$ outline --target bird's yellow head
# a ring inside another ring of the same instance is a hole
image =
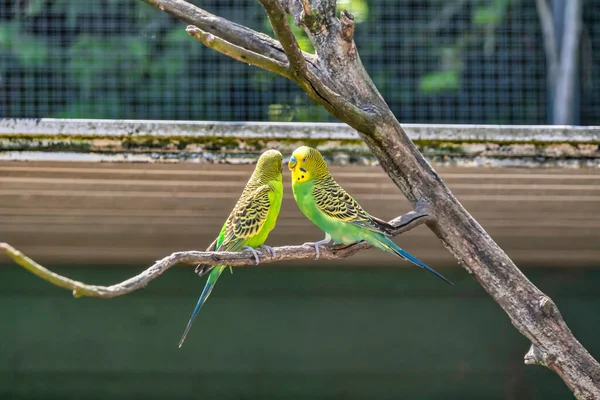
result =
[[[265,183],[269,181],[275,180],[282,181],[282,155],[279,151],[271,149],[264,152],[259,158],[256,165],[254,175],[259,175],[256,177],[260,178],[260,181]]]
[[[292,175],[292,184],[305,182],[315,178],[319,178],[329,174],[326,164],[320,152],[313,148],[306,146],[301,146],[294,151],[288,163],[288,167]]]

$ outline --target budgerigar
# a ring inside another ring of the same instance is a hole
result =
[[[282,154],[276,150],[268,150],[263,153],[259,159],[254,171],[234,208],[227,219],[221,230],[216,242],[216,251],[250,251],[254,254],[257,265],[259,261],[256,248],[261,247],[272,252],[271,248],[263,245],[271,231],[275,226],[280,209],[283,196],[282,175]],[[226,266],[216,266],[210,271],[205,286],[179,343],[179,347],[181,347],[192,325],[195,318],[203,304],[209,296],[216,282]]]
[[[394,228],[386,222],[370,215],[333,179],[322,156],[318,150],[305,146],[301,146],[293,152],[288,164],[292,177],[293,194],[298,206],[305,216],[326,233],[325,239],[317,242],[306,244],[315,246],[317,258],[319,257],[319,246],[328,243],[332,240],[336,243],[350,244],[365,240],[375,247],[392,253],[410,262],[431,272],[448,283],[452,283],[446,278],[418,259],[397,246],[389,237]]]

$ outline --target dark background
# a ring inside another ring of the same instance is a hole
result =
[[[111,300],[85,299],[74,300],[66,291],[51,286],[19,268],[0,268],[0,311],[2,318],[0,352],[12,357],[0,357],[0,399],[184,399],[397,399],[568,399],[573,397],[558,376],[543,367],[523,365],[522,359],[530,343],[511,326],[509,319],[483,290],[462,270],[442,270],[457,286],[451,287],[419,270],[404,268],[336,268],[321,262],[318,267],[236,269],[233,276],[224,273],[181,349],[176,346],[203,283],[199,277],[193,286],[190,268],[172,270],[140,292]],[[599,356],[598,329],[600,270],[524,269],[528,276],[555,300],[573,332],[593,355]],[[84,268],[54,268],[70,277],[96,283],[114,283],[139,272],[140,268],[108,268],[104,265]]]

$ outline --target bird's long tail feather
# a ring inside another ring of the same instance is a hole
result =
[[[369,240],[374,246],[386,251],[388,251],[432,273],[449,284],[453,285],[453,283],[429,266],[407,252],[402,249],[398,246],[389,238],[381,234],[374,234],[370,236],[374,241]]]
[[[199,311],[206,300],[209,296],[216,282],[226,266],[219,266],[214,268],[213,268],[208,277],[207,281],[199,299],[195,307],[180,341],[179,344],[180,349],[185,340],[188,333]]]

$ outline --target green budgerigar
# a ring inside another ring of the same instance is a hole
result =
[[[318,259],[319,255],[319,246],[328,243],[332,240],[336,243],[351,244],[364,240],[382,250],[390,252],[429,271],[450,284],[446,278],[418,259],[397,246],[390,238],[391,232],[395,228],[388,223],[367,213],[332,177],[322,156],[318,150],[305,146],[301,146],[293,152],[288,164],[292,177],[293,194],[298,206],[305,216],[326,233],[325,239],[317,242],[307,244],[314,245]]]
[[[254,254],[257,265],[259,261],[256,249],[260,247],[273,252],[273,249],[264,244],[270,232],[275,226],[280,210],[283,196],[282,173],[282,154],[276,150],[268,150],[263,153],[259,159],[254,171],[234,208],[227,219],[221,230],[216,242],[216,251],[250,251]],[[216,282],[223,271],[228,266],[215,266],[210,272],[205,286],[179,343],[179,347],[181,347],[200,309],[210,294]]]

